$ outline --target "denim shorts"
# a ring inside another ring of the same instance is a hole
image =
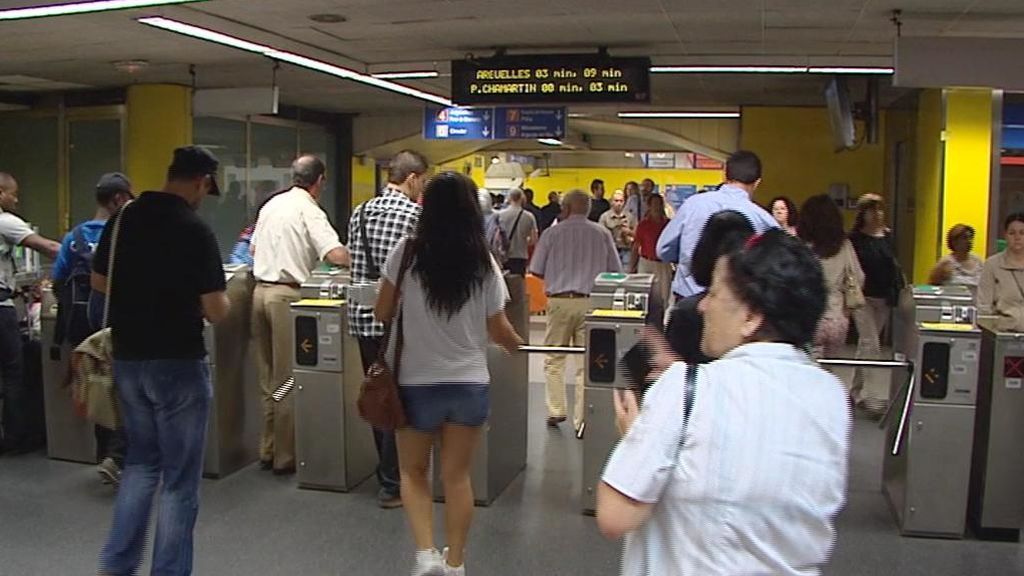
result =
[[[409,427],[422,432],[437,432],[444,423],[473,427],[483,426],[489,416],[489,385],[477,383],[438,383],[440,384],[399,386],[399,390]]]

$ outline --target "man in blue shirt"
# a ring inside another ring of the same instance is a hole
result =
[[[52,274],[55,293],[58,299],[58,315],[55,345],[67,343],[74,348],[90,335],[102,328],[105,300],[102,295],[92,291],[90,284],[92,258],[106,224],[110,217],[133,197],[130,181],[122,174],[116,172],[102,175],[96,187],[97,210],[93,219],[79,224],[65,236],[55,262]],[[124,455],[123,432],[96,426],[95,432],[97,441],[99,465],[98,472],[105,483],[118,484]]]
[[[723,210],[734,210],[748,217],[757,235],[771,228],[777,228],[778,224],[771,215],[752,200],[752,195],[761,182],[762,168],[760,159],[753,152],[741,150],[731,155],[726,164],[726,181],[718,190],[692,196],[685,201],[662,233],[657,244],[657,255],[663,262],[674,262],[678,264],[672,288],[677,297],[686,297],[701,293],[706,289],[694,280],[690,271],[690,262],[693,251],[709,218],[714,214]]]

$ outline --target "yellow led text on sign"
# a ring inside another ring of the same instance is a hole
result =
[[[476,71],[475,81],[469,85],[469,94],[525,94],[550,93],[571,94],[629,93],[632,88],[627,82],[616,80],[625,77],[622,69],[615,67],[585,67],[581,69],[538,67],[540,68],[496,69],[481,69]],[[581,82],[566,82],[579,79]]]

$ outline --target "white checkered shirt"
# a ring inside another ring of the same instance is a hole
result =
[[[418,222],[420,207],[403,193],[393,188],[385,188],[380,195],[360,205],[354,210],[349,223],[349,247],[352,262],[351,271],[353,284],[375,282],[377,278],[370,278],[370,269],[363,246],[362,228],[365,214],[366,235],[370,248],[369,252],[379,272],[383,271],[385,261],[400,240],[413,233]],[[384,334],[383,325],[374,320],[372,306],[349,305],[349,315],[350,335],[365,337],[378,337]]]

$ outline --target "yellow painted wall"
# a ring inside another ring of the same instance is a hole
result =
[[[778,195],[789,196],[798,206],[811,196],[828,193],[830,184],[845,183],[849,185],[851,198],[869,192],[884,193],[884,179],[885,149],[883,141],[873,145],[865,144],[853,151],[835,152],[832,131],[826,108],[772,107],[746,107],[742,110],[740,147],[755,152],[761,158],[763,166],[763,181],[755,196],[756,201],[765,204]],[[845,210],[844,215],[848,224],[852,224],[853,210]],[[881,120],[880,133],[884,135],[884,113]],[[858,134],[862,134],[863,126],[858,123]]]
[[[976,230],[974,252],[984,258],[989,253],[987,247],[993,123],[993,92],[987,89],[948,89],[946,93],[945,150],[943,194],[942,234],[958,223],[968,224]]]
[[[375,164],[372,158],[368,158],[352,157],[352,192],[351,197],[352,208],[374,197],[375,192]]]
[[[136,191],[158,190],[163,187],[174,148],[192,144],[192,92],[190,87],[175,85],[134,85],[128,87],[127,94],[125,139],[124,143],[126,171]]]

